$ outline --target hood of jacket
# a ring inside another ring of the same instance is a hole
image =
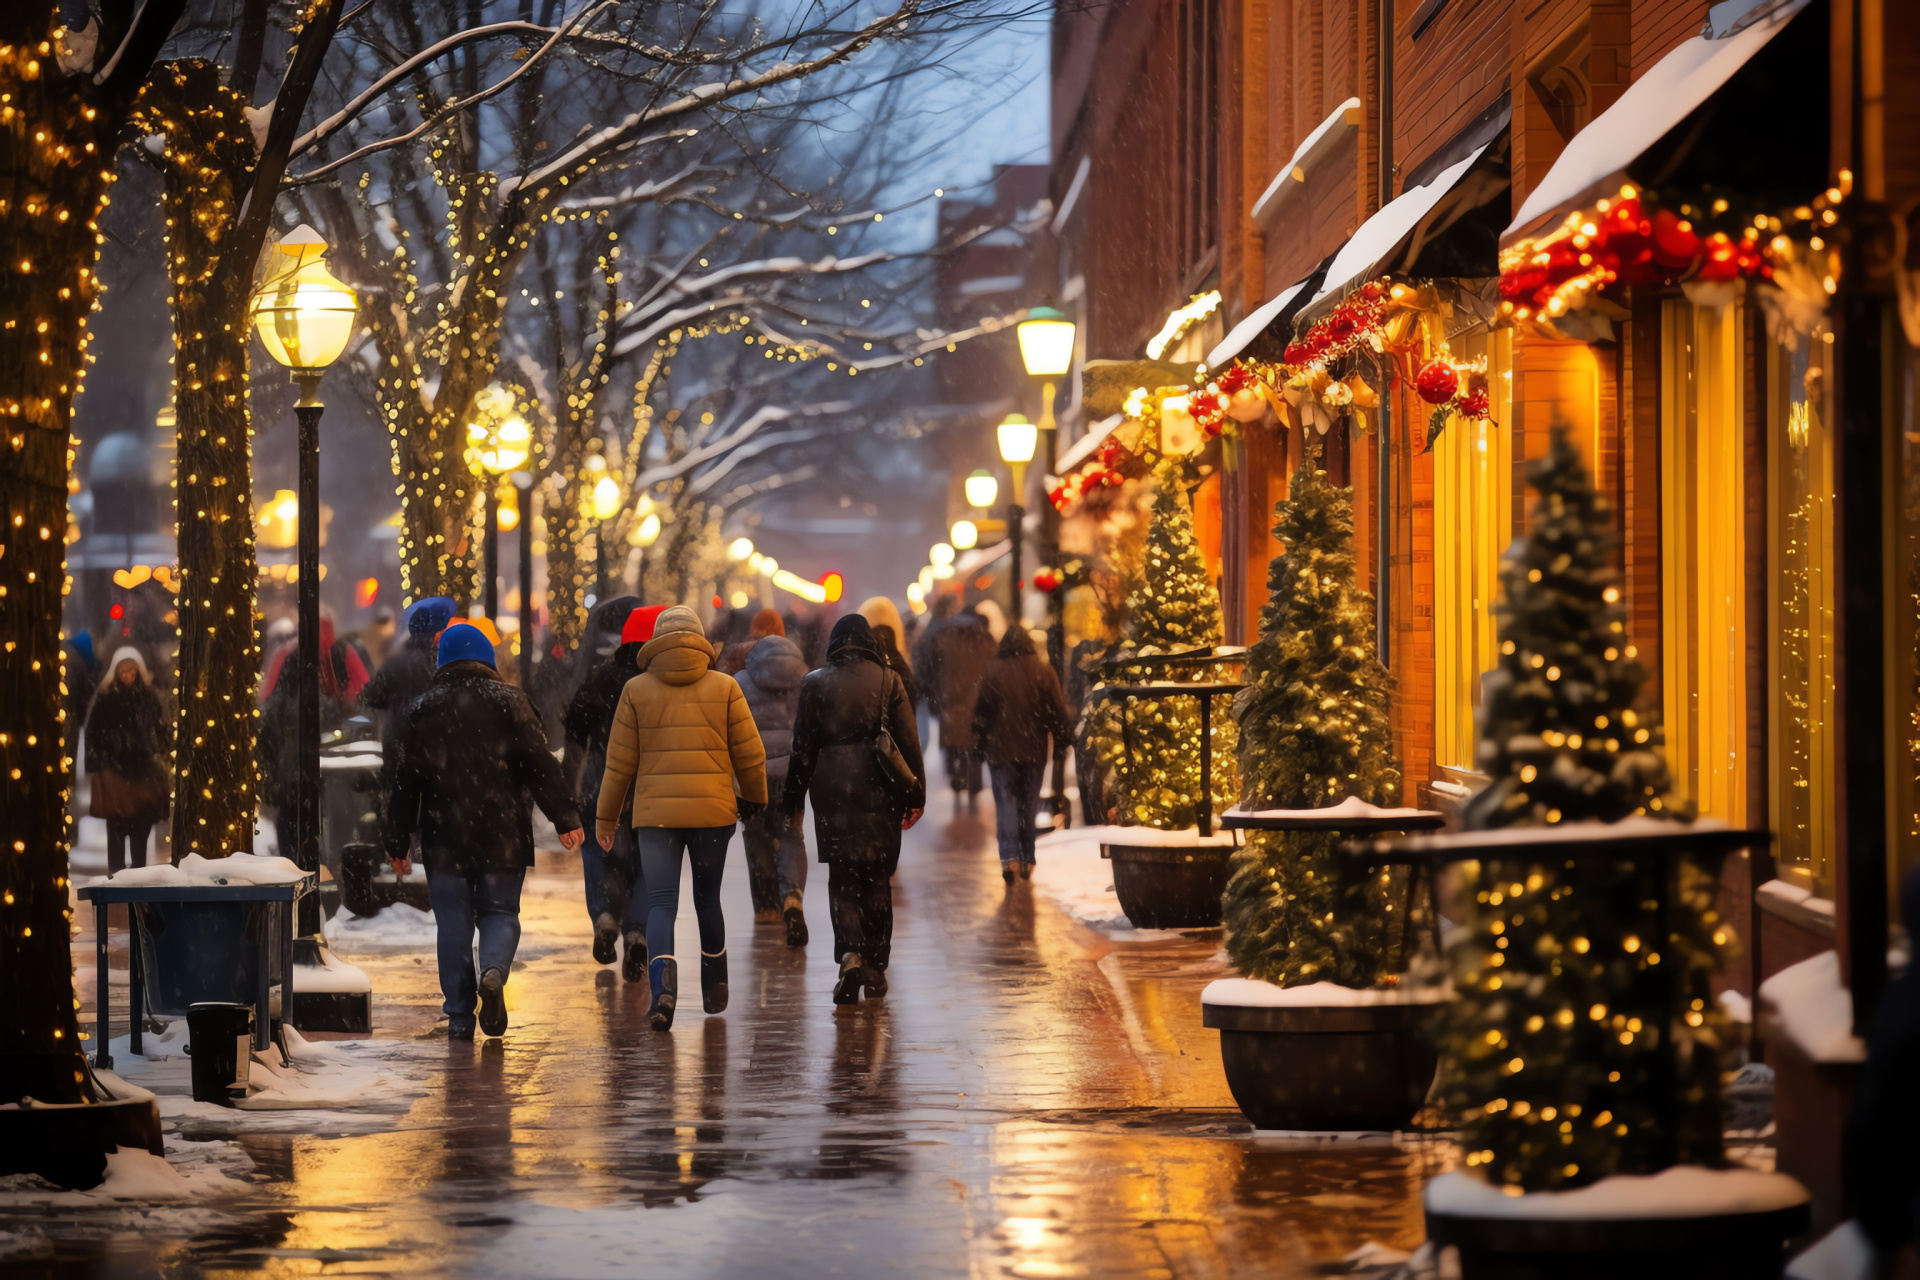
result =
[[[640,648],[636,663],[638,670],[651,673],[669,685],[683,686],[695,683],[709,670],[716,655],[713,647],[703,636],[693,632],[670,632],[656,637]]]
[[[797,644],[783,636],[769,636],[758,641],[750,651],[743,671],[760,690],[773,697],[783,697],[797,690],[809,669]]]

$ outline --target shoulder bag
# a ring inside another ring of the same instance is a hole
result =
[[[887,713],[888,695],[892,686],[892,672],[883,665],[878,714],[877,731],[870,745],[876,762],[897,796],[904,795],[915,786],[917,779],[887,727]]]

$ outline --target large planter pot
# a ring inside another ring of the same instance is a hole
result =
[[[1273,984],[1232,978],[1211,984],[1202,995],[1203,1025],[1220,1030],[1222,1067],[1234,1099],[1255,1129],[1301,1131],[1389,1131],[1405,1128],[1423,1107],[1439,1062],[1429,1025],[1437,1005],[1382,992],[1349,992],[1323,984],[1288,990],[1285,999],[1321,988],[1336,998],[1381,997],[1378,1002],[1325,1004],[1273,1003]]]
[[[1218,927],[1222,921],[1222,899],[1228,878],[1232,846],[1221,844],[1131,844],[1102,842],[1102,856],[1112,861],[1115,893],[1131,924],[1140,929],[1197,929]]]
[[[1808,1193],[1790,1177],[1741,1169],[1678,1167],[1650,1176],[1617,1176],[1574,1191],[1507,1196],[1472,1175],[1453,1173],[1434,1180],[1425,1193],[1428,1237],[1437,1245],[1458,1250],[1463,1280],[1777,1280],[1782,1275],[1788,1239],[1809,1230]]]

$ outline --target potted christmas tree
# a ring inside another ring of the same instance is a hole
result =
[[[1235,792],[1234,731],[1214,678],[1222,666],[1239,660],[1239,651],[1221,650],[1222,620],[1218,597],[1194,536],[1191,513],[1175,464],[1164,464],[1158,474],[1139,576],[1126,604],[1131,623],[1128,641],[1106,664],[1089,697],[1082,740],[1104,780],[1109,825],[1102,833],[1103,854],[1114,861],[1115,893],[1133,925],[1143,928],[1196,928],[1217,926],[1233,836],[1213,829],[1212,817],[1229,805]]]
[[[1390,1129],[1404,1126],[1420,1108],[1432,1082],[1436,1056],[1423,1024],[1438,993],[1405,981],[1409,902],[1406,873],[1363,870],[1342,857],[1341,846],[1355,832],[1436,825],[1439,817],[1397,807],[1402,785],[1389,734],[1389,676],[1376,657],[1374,601],[1356,585],[1350,493],[1330,483],[1323,471],[1301,470],[1276,510],[1275,536],[1284,550],[1271,561],[1260,636],[1248,654],[1245,689],[1235,701],[1244,800],[1227,821],[1249,828],[1246,846],[1234,855],[1224,903],[1228,956],[1245,977],[1212,983],[1202,995],[1205,1024],[1221,1030],[1223,1068],[1241,1110],[1260,1128],[1297,1130]]]
[[[1463,931],[1448,953],[1455,996],[1440,1034],[1443,1100],[1459,1122],[1467,1169],[1438,1178],[1426,1191],[1429,1232],[1436,1241],[1459,1249],[1464,1276],[1779,1276],[1782,1240],[1805,1225],[1804,1193],[1790,1177],[1721,1167],[1719,1088],[1725,1025],[1708,985],[1732,941],[1715,911],[1719,859],[1767,837],[1692,817],[1691,806],[1670,794],[1656,718],[1638,704],[1644,674],[1627,639],[1606,512],[1564,430],[1556,430],[1547,456],[1529,465],[1528,481],[1539,493],[1530,531],[1503,560],[1499,668],[1487,678],[1479,760],[1492,782],[1467,806],[1465,831],[1402,842],[1402,850],[1461,864],[1457,913]]]

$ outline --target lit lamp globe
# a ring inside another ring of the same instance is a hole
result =
[[[1010,465],[1023,465],[1031,462],[1036,450],[1038,437],[1038,427],[1019,414],[1011,414],[997,427],[997,439],[1002,459]]]
[[[313,229],[304,224],[278,242],[269,253],[266,272],[249,303],[250,318],[270,356],[291,371],[293,380],[302,387],[302,405],[310,404],[321,373],[339,358],[352,338],[357,318],[357,300],[352,290],[329,272],[325,257],[327,244]]]
[[[753,555],[755,548],[751,539],[743,536],[735,539],[728,545],[727,552],[728,558],[735,562],[745,562]]]
[[[1050,379],[1065,376],[1071,368],[1076,330],[1074,323],[1058,310],[1040,305],[1029,310],[1028,317],[1015,326],[1023,364],[1030,377]]]
[[[662,521],[657,513],[649,512],[634,527],[628,536],[628,540],[631,546],[642,549],[650,547],[657,541],[662,530]]]
[[[991,509],[998,497],[998,479],[985,469],[979,469],[970,474],[964,482],[964,492],[969,505],[978,509]]]
[[[978,544],[978,527],[973,521],[963,519],[954,523],[950,530],[950,544],[957,550],[962,551],[974,549]]]
[[[941,542],[933,545],[930,550],[929,561],[935,567],[954,564],[955,556],[955,548],[947,543]]]
[[[602,475],[595,483],[591,494],[592,516],[599,521],[605,521],[613,518],[620,510],[622,505],[619,484],[612,476]]]
[[[469,457],[473,466],[483,473],[498,477],[520,469],[528,460],[531,450],[531,428],[515,409],[511,392],[495,384],[484,389],[476,396],[474,409],[476,417],[467,427]]]

